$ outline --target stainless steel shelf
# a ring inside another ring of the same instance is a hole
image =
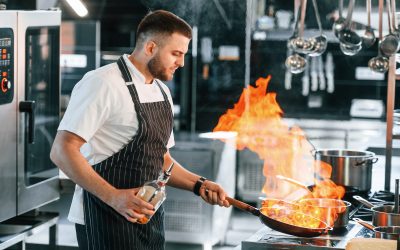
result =
[[[28,213],[23,215],[18,216],[2,222],[0,224],[0,250],[6,249],[19,244],[19,249],[25,249],[25,240],[30,236],[34,234],[42,231],[49,228],[49,243],[45,249],[56,249],[56,225],[58,221],[59,215],[58,213],[48,212],[39,212],[32,215]]]

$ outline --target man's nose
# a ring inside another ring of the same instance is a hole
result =
[[[179,58],[177,62],[177,63],[179,67],[183,67],[184,65],[184,56],[183,56]]]

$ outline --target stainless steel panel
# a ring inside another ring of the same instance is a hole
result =
[[[38,207],[59,197],[58,170],[49,159],[49,152],[41,150],[43,147],[50,148],[55,136],[54,124],[58,123],[59,115],[60,78],[59,75],[59,29],[57,28],[58,35],[56,51],[52,55],[47,42],[39,40],[40,45],[40,51],[33,51],[32,47],[27,47],[27,43],[31,42],[26,34],[37,27],[51,27],[41,29],[40,38],[46,38],[46,31],[50,37],[53,27],[60,26],[61,22],[61,13],[58,11],[20,11],[18,14],[18,51],[24,52],[18,54],[18,76],[19,80],[18,85],[18,103],[25,101],[36,101],[36,112],[35,131],[39,140],[34,144],[27,143],[26,114],[21,112],[18,115],[18,201],[17,212],[20,214]],[[27,55],[32,55],[39,52],[38,58],[42,57],[44,60],[48,57],[57,56],[58,60],[54,59],[50,64],[43,63],[42,68],[36,67],[35,63],[40,65],[40,62],[36,62],[30,61]],[[50,78],[53,82],[45,81],[32,84],[28,80],[34,78],[38,74],[56,74],[56,78]],[[54,93],[42,95],[40,91],[50,88],[54,88]],[[31,68],[35,67],[40,69],[40,72],[35,70],[28,72],[29,64]],[[29,170],[32,168],[38,169],[37,173]],[[49,111],[54,108],[58,109],[55,112]],[[54,98],[49,103],[48,98]]]
[[[181,242],[201,244],[205,246],[213,245],[223,240],[227,230],[232,208],[228,208],[216,206],[212,206],[206,203],[199,197],[190,192],[178,189],[167,187],[167,198],[164,204],[165,212],[165,218],[166,240],[172,242]],[[236,155],[236,150],[234,144],[234,140],[227,140],[226,144],[218,140],[204,139],[196,137],[181,142],[179,134],[176,137],[177,142],[175,147],[170,150],[172,157],[190,171],[205,177],[220,184],[230,196],[234,196],[235,189]]]
[[[16,106],[17,101],[16,98],[16,92],[14,89],[14,97],[11,103],[0,105],[0,121],[1,125],[0,142],[0,199],[1,203],[0,216],[0,222],[16,215],[16,189],[17,185],[16,180],[16,150],[17,152],[16,143],[17,138],[16,111],[17,107]],[[17,22],[16,17],[13,13],[2,11],[0,13],[1,27],[11,28],[15,31]],[[17,81],[15,74],[16,70],[14,66],[14,81]],[[14,46],[14,56],[16,52],[16,46]],[[15,32],[14,33],[14,39],[15,37]]]
[[[247,149],[238,152],[238,175],[237,190],[238,194],[243,200],[247,201],[258,202],[260,197],[265,196],[261,191],[265,182],[265,176],[261,173],[263,173],[263,161],[259,158],[257,154]]]

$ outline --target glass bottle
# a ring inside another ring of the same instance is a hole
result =
[[[169,168],[165,171],[160,173],[159,177],[155,180],[147,182],[142,186],[137,195],[138,197],[154,206],[155,212],[159,208],[166,198],[166,194],[165,187],[171,175],[171,173],[174,163],[172,163]],[[146,224],[151,219],[152,215],[144,215],[146,216],[138,220],[138,224]]]

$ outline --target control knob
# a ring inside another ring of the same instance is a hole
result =
[[[9,82],[7,78],[2,78],[1,82],[1,86],[0,87],[2,92],[4,93],[8,91],[11,87],[11,83]]]

